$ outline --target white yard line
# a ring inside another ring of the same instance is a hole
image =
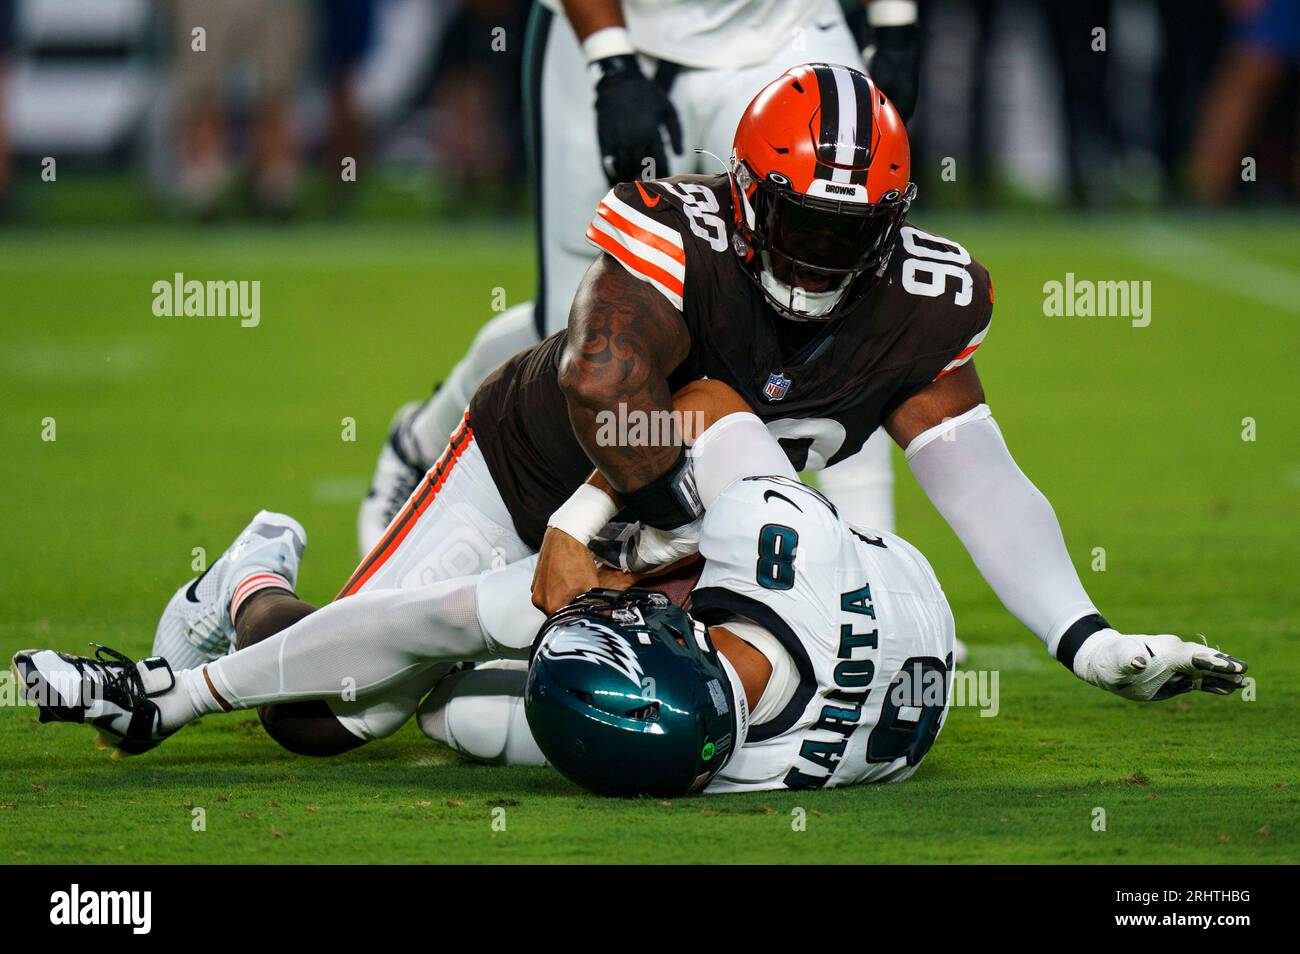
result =
[[[1300,314],[1300,272],[1243,256],[1222,245],[1211,243],[1186,232],[1163,226],[1148,226],[1138,231],[1139,239],[1129,243],[1132,250],[1152,265],[1194,283],[1249,301],[1294,314]]]

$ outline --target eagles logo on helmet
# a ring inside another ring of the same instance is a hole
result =
[[[744,741],[748,720],[747,702],[737,674],[713,646],[707,629],[660,592],[635,587],[624,591],[595,588],[552,615],[542,627],[535,643],[525,691],[525,714],[535,741],[549,763],[579,785],[598,794],[628,797],[643,795],[672,797],[703,789]]]

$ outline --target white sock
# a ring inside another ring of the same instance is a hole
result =
[[[172,731],[204,715],[225,710],[220,701],[209,688],[203,666],[175,672],[176,684],[174,689],[152,700],[158,705],[163,728]]]
[[[447,444],[453,431],[460,424],[470,400],[480,384],[504,361],[539,341],[534,323],[533,302],[525,302],[490,319],[475,338],[467,354],[457,363],[440,388],[412,417],[402,438],[403,448],[412,462],[427,468],[432,466]]]
[[[333,602],[265,640],[224,657],[198,671],[201,682],[187,678],[184,685],[193,690],[192,710],[215,711],[208,700],[216,692],[218,708],[249,709],[263,704],[312,699],[362,700],[385,689],[412,672],[432,663],[483,659],[491,656],[477,619],[475,600],[477,577],[463,577],[415,589],[367,591]]]

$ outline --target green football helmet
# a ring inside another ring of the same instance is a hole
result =
[[[572,781],[598,795],[674,797],[703,789],[743,742],[748,716],[743,691],[733,670],[714,649],[707,628],[659,592],[636,588],[623,591],[594,588],[547,619],[534,644],[525,695],[525,714],[536,742],[550,763]]]

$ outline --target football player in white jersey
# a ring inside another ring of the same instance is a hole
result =
[[[460,428],[448,449],[437,480],[442,492],[436,502],[418,501],[414,509],[445,509],[443,521],[415,520],[390,559],[362,566],[342,591],[346,596],[314,612],[304,604],[271,627],[275,633],[204,665],[183,663],[184,628],[178,624],[174,652],[136,662],[105,648],[93,660],[49,650],[24,651],[14,656],[14,668],[30,699],[41,706],[41,720],[85,722],[99,729],[101,743],[123,756],[145,752],[203,713],[260,708],[266,730],[286,748],[305,754],[334,754],[397,731],[452,663],[498,659],[526,659],[546,615],[532,604],[536,558],[504,529],[512,518],[482,503],[492,483],[466,425]],[[235,641],[267,601],[287,607],[301,602],[291,595],[306,537],[301,525],[285,515],[261,512],[206,574],[179,591],[169,611],[198,631],[206,614],[224,617],[219,630]],[[794,475],[780,447],[736,392],[718,381],[687,384],[675,399],[680,414],[699,421],[697,434],[706,435],[724,418],[745,418],[746,428],[731,422],[708,440],[695,440],[694,458],[701,471],[703,500],[709,501],[736,479],[758,471]],[[782,462],[752,464],[746,444],[776,453]],[[581,500],[584,491],[613,493],[596,473],[573,495]],[[448,563],[466,566],[465,575],[448,578]],[[481,716],[487,722],[504,709],[498,705]],[[605,581],[632,582],[616,570]],[[314,723],[305,736],[294,723]],[[322,721],[338,730],[320,736]],[[498,549],[491,564],[481,549]]]
[[[700,542],[706,568],[692,597],[692,615],[727,627],[771,658],[781,659],[782,682],[768,681],[751,718],[745,742],[708,787],[712,791],[823,787],[864,782],[902,781],[913,773],[937,737],[948,708],[954,645],[954,621],[941,587],[926,559],[906,541],[885,531],[867,532],[850,527],[823,496],[794,480],[766,477],[736,481],[715,501]]]
[[[530,670],[501,665],[455,673],[421,706],[420,723],[426,734],[473,758],[496,764],[554,765],[579,784],[601,794],[674,796],[703,788],[709,792],[828,787],[855,783],[903,781],[915,771],[941,730],[949,702],[954,636],[953,616],[934,573],[919,551],[894,534],[851,527],[821,493],[799,482],[776,441],[754,415],[736,410],[708,429],[698,440],[700,494],[706,506],[698,548],[705,563],[688,601],[689,617],[656,590],[594,591],[553,616],[540,631]],[[732,463],[720,474],[710,469],[720,457]],[[753,470],[720,489],[716,482]]]
[[[915,770],[939,732],[948,701],[954,625],[946,600],[926,560],[912,547],[894,535],[850,529],[823,495],[800,483],[783,449],[737,393],[721,382],[703,381],[684,388],[677,404],[708,424],[691,446],[704,516],[699,545],[705,568],[691,596],[700,652],[712,660],[713,686],[614,636],[593,649],[559,613],[550,623],[530,602],[536,557],[485,574],[473,584],[475,609],[464,609],[464,586],[450,586],[434,623],[400,651],[403,660],[383,659],[401,638],[347,639],[333,649],[292,639],[293,629],[219,661],[224,668],[176,673],[160,657],[135,664],[107,650],[96,662],[45,650],[17,654],[14,665],[45,718],[94,723],[126,755],[148,750],[199,713],[339,697],[339,686],[352,679],[360,706],[430,666],[487,657],[527,658],[541,629],[533,684],[559,692],[575,659],[627,684],[621,692],[598,692],[606,707],[632,697],[639,715],[632,720],[655,738],[628,743],[625,757],[605,753],[593,777],[571,764],[572,746],[555,742],[573,727],[549,715],[545,699],[530,707],[527,718],[539,728],[537,742],[523,720],[523,669],[478,668],[455,674],[421,709],[421,726],[464,753],[510,764],[543,764],[541,744],[559,767],[598,792],[679,795],[708,786],[708,791],[815,787],[906,778]],[[264,513],[223,559],[260,559],[273,578],[295,566],[301,526]],[[611,606],[642,605],[631,618],[665,617],[694,636],[694,624],[663,595],[634,589],[629,597],[613,596]],[[600,717],[578,728],[589,760],[601,751]],[[355,606],[359,620],[369,613],[364,592],[333,607]],[[579,599],[573,608],[589,623],[597,596]],[[693,693],[689,706],[712,708],[713,718],[694,718],[680,693]],[[603,580],[626,587],[638,578],[615,572]],[[297,668],[309,656],[316,657],[311,674]],[[633,763],[649,774],[629,778]],[[195,707],[196,688],[210,703]],[[609,489],[594,473],[590,484]],[[256,587],[260,574],[243,573]]]
[[[268,705],[337,700],[350,691],[362,711],[440,666],[462,660],[533,658],[528,672],[480,668],[451,676],[421,707],[421,727],[466,754],[512,764],[551,763],[593,792],[621,795],[810,788],[909,778],[932,746],[948,708],[955,625],[945,597],[925,557],[896,535],[852,528],[820,493],[799,483],[784,451],[739,395],[720,382],[706,381],[683,388],[678,404],[704,413],[707,425],[691,447],[696,486],[704,512],[698,544],[705,568],[691,594],[690,617],[654,591],[598,591],[582,596],[548,621],[530,600],[538,556],[465,580],[449,580],[401,595],[361,592],[318,611],[334,618],[336,634],[312,633],[299,624],[202,668],[177,672],[160,656],[135,663],[107,649],[94,660],[41,649],[16,654],[14,669],[43,720],[91,723],[125,755],[147,751],[201,715]],[[1115,690],[1136,699],[1195,688],[1227,693],[1240,684],[1245,665],[1221,653],[1171,636],[1139,636],[1153,655]],[[264,517],[248,539],[274,542],[231,548],[234,560],[272,545],[283,561],[302,529]],[[587,486],[608,494],[609,484],[595,473]]]
[[[518,305],[486,322],[470,349],[428,401],[408,403],[397,412],[357,519],[360,553],[369,553],[445,445],[480,382],[504,360],[565,327],[575,290],[597,252],[584,238],[590,212],[613,183],[724,169],[737,123],[754,94],[775,76],[797,63],[817,61],[861,68],[867,55],[875,78],[906,120],[914,108],[919,60],[915,0],[865,0],[872,42],[865,55],[847,24],[839,0],[543,0],[534,9],[526,42],[525,92],[535,193],[539,288],[534,301]],[[878,432],[858,455],[820,473],[820,486],[852,519],[889,530],[893,525],[893,478],[886,435]]]

